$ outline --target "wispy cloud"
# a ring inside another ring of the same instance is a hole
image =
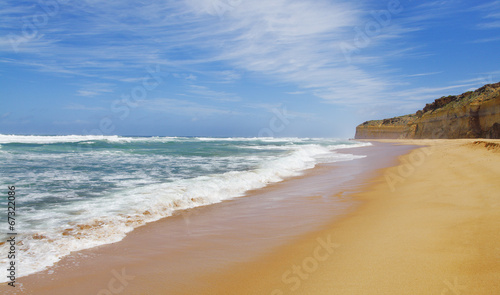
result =
[[[69,126],[78,125],[82,125],[91,124],[92,122],[84,120],[76,119],[78,120],[70,121],[53,121],[52,124],[57,125],[61,125],[65,126],[65,125]]]
[[[295,91],[291,92],[285,92],[288,94],[295,95],[299,95],[307,93],[308,92],[302,91]]]
[[[66,106],[65,105],[64,109],[72,110],[89,111],[100,111],[105,110],[105,108],[92,106],[87,106],[80,104],[71,104]]]
[[[347,61],[341,44],[354,42],[358,30],[373,20],[372,11],[350,1],[338,0],[325,1],[307,0],[263,0],[243,1],[225,12],[222,18],[213,13],[213,0],[157,1],[131,1],[111,0],[107,1],[83,0],[61,5],[58,13],[50,18],[45,25],[37,27],[36,38],[23,39],[21,58],[4,58],[3,62],[30,67],[56,74],[100,78],[129,82],[138,82],[137,69],[143,70],[149,64],[160,64],[169,71],[190,82],[200,84],[200,77],[209,77],[222,83],[233,83],[248,74],[269,83],[287,83],[330,102],[345,104],[362,104],[386,99],[398,84],[388,72],[380,67],[387,60],[427,54],[413,44],[403,42],[408,34],[425,29],[425,24],[442,15],[451,4],[447,1],[417,6],[413,15],[409,11],[403,20],[392,15],[391,19],[362,49],[357,51],[351,62]],[[0,14],[7,18],[0,21],[2,32],[12,32],[20,36],[23,16],[35,14],[40,8],[9,0],[5,11]],[[184,95],[222,101],[239,101],[239,97],[226,91],[214,90],[206,86],[192,85]],[[108,87],[87,87],[76,90],[79,96],[97,96],[110,92]],[[14,54],[4,35],[0,40],[0,50]]]
[[[245,108],[255,109],[259,109],[263,110],[267,113],[270,113],[275,115],[285,113],[287,118],[294,119],[299,118],[309,120],[313,119],[317,119],[316,115],[312,113],[296,111],[288,109],[283,103],[248,103],[244,104]]]
[[[467,83],[455,84],[442,87],[421,87],[412,89],[408,89],[401,92],[397,92],[393,94],[394,99],[399,100],[403,100],[401,99],[412,101],[412,100],[421,101],[436,99],[444,95],[449,95],[451,90],[461,90],[465,88],[478,85],[472,81]]]
[[[82,96],[89,96],[87,97],[96,96],[100,94],[99,92],[98,92],[86,90],[78,90],[77,93],[77,95]]]
[[[197,98],[209,99],[212,100],[217,101],[234,102],[241,101],[241,98],[234,94],[225,92],[223,91],[218,91],[212,90],[205,86],[197,85],[189,85],[187,92],[189,94]]]
[[[493,37],[489,38],[485,38],[474,40],[473,43],[484,43],[495,42],[500,41],[500,37]]]
[[[500,20],[496,20],[498,21],[492,21],[484,23],[479,25],[479,27],[489,29],[496,28],[500,28]]]
[[[208,105],[184,100],[165,98],[156,98],[158,99],[143,100],[138,102],[140,108],[146,109],[150,111],[170,114],[175,115],[187,116],[200,117],[205,117],[217,115],[237,115],[239,112],[232,110],[220,107],[220,108]]]
[[[343,93],[349,93],[355,88],[357,93],[375,93],[374,89],[381,90],[386,86],[385,82],[354,65],[347,64],[340,45],[346,38],[351,39],[355,33],[353,28],[362,21],[360,14],[353,5],[343,2],[316,2],[312,5],[306,1],[280,1],[246,1],[224,16],[224,20],[210,25],[208,30],[199,31],[200,40],[221,40],[224,46],[206,61],[218,62],[222,61],[245,71],[263,74],[277,82],[292,82],[306,89],[314,90],[316,94],[326,99],[344,100]],[[210,13],[204,9],[206,1],[191,1],[193,11],[202,17]]]
[[[218,82],[226,83],[230,83],[238,80],[241,79],[241,74],[234,70],[226,70],[222,71],[219,71],[210,73],[210,75],[214,77]]]
[[[190,73],[191,74],[181,73],[183,74],[173,73],[173,77],[178,78],[184,79],[188,81],[195,81],[197,80],[197,76]]]
[[[483,12],[483,22],[479,23],[477,26],[482,29],[493,29],[500,28],[500,1],[492,1],[487,3],[476,6],[475,9],[480,11]]]
[[[282,103],[247,103],[243,105],[245,106],[244,107],[256,109],[263,109],[269,112],[272,112],[274,108],[275,110],[283,105]]]
[[[416,77],[427,76],[439,74],[444,73],[441,71],[439,72],[434,72],[422,73],[407,75],[404,77]]]
[[[112,87],[112,85],[107,83],[90,83],[92,84],[88,84],[84,85],[82,89],[77,90],[77,95],[80,96],[90,97],[97,96],[108,93],[112,93],[113,92]]]
[[[341,99],[349,89],[357,89],[353,95],[373,93],[384,89],[387,85],[384,80],[354,65],[347,65],[339,46],[343,40],[353,38],[355,26],[363,23],[362,14],[354,5],[346,1],[296,1],[288,0],[266,1],[262,0],[244,1],[232,10],[227,12],[222,19],[214,16],[208,8],[213,0],[201,0],[145,3],[112,0],[104,2],[88,0],[77,3],[71,2],[61,6],[58,14],[52,17],[48,23],[38,29],[36,39],[24,40],[23,45],[26,49],[31,48],[24,63],[45,71],[77,75],[94,76],[104,75],[125,78],[132,69],[143,68],[148,64],[166,64],[171,70],[186,69],[190,71],[198,71],[207,64],[224,63],[230,68],[261,74],[277,82],[293,82],[304,88],[314,89],[316,93],[326,99]],[[239,79],[240,74],[233,70],[221,71],[221,76],[228,81]],[[19,33],[19,22],[4,23],[10,31]],[[394,28],[379,37],[391,34],[391,39],[398,34],[398,29]],[[91,90],[81,90],[80,95],[98,95]],[[30,6],[27,13],[36,13],[37,9]],[[9,62],[20,63],[16,59]]]

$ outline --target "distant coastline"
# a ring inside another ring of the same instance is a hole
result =
[[[355,139],[435,139],[468,138],[489,138],[496,139],[500,138],[500,82],[493,84],[488,84],[474,91],[469,91],[457,96],[450,96],[442,97],[413,114],[388,119],[367,121],[357,126]]]

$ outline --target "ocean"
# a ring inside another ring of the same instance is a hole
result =
[[[36,136],[0,135],[0,177],[2,206],[0,228],[0,269],[8,269],[8,255],[10,244],[5,242],[12,236],[8,221],[8,186],[15,186],[15,217],[17,278],[46,269],[71,252],[120,241],[127,233],[140,226],[172,215],[175,211],[218,203],[222,201],[244,196],[247,191],[260,188],[300,174],[318,164],[352,160],[363,157],[337,152],[342,149],[366,146],[371,144],[339,139],[270,138],[151,137],[89,136]],[[0,277],[0,282],[6,282],[8,278]]]

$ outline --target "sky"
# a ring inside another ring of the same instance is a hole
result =
[[[353,137],[357,125],[367,120],[387,118],[412,113],[441,96],[458,94],[500,81],[500,1],[446,1],[389,0],[379,1],[304,0],[141,0],[78,0],[45,0],[37,1],[3,0],[0,6],[0,134],[31,134],[42,135],[89,134],[104,135],[254,137],[262,136],[285,137]]]

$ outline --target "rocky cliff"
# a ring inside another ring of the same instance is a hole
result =
[[[356,127],[356,139],[386,139],[409,138],[421,139],[426,138],[500,138],[500,83],[488,84],[474,91],[470,91],[457,96],[448,96],[437,99],[432,103],[427,105],[422,109],[413,114],[382,120],[367,121]]]

